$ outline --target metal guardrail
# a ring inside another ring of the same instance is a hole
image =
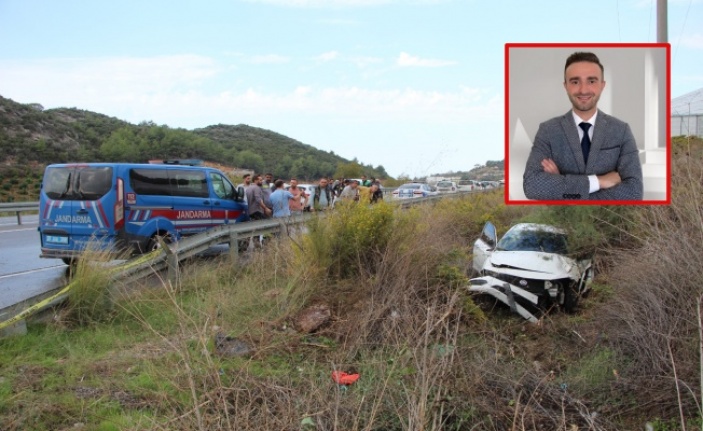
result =
[[[0,203],[0,213],[16,213],[18,224],[20,225],[22,224],[21,215],[22,212],[39,211],[39,202],[37,201],[35,202],[22,202]]]
[[[239,254],[239,241],[247,241],[251,238],[269,234],[283,235],[290,228],[306,222],[314,217],[325,216],[318,212],[282,219],[271,219],[218,226],[202,233],[184,238],[173,244],[162,244],[162,248],[158,251],[132,259],[112,269],[112,279],[127,283],[156,273],[164,269],[168,269],[168,280],[173,283],[177,281],[179,276],[179,263],[200,253],[218,244],[229,243],[230,253],[233,259],[237,259]],[[65,287],[55,289],[6,308],[0,311],[0,318],[15,316],[6,320],[0,319],[0,337],[6,328],[17,324],[33,314],[65,300],[72,284]],[[403,208],[447,198],[455,198],[478,192],[473,191],[432,196],[421,198],[397,199],[390,201],[397,203]],[[36,203],[23,203],[19,211],[39,210]],[[4,211],[10,204],[0,204],[0,211]]]

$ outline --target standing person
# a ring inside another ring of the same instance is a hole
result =
[[[334,194],[336,198],[340,197],[341,193],[346,185],[348,184],[348,180],[342,179],[344,178],[340,178],[336,180],[335,181],[333,187]]]
[[[274,184],[273,179],[273,175],[270,173],[266,173],[262,182],[261,186],[264,196],[264,201],[268,208],[271,208],[270,196],[273,190]]]
[[[249,217],[253,220],[260,220],[266,218],[266,212],[271,210],[265,205],[263,193],[261,185],[262,185],[262,179],[261,175],[256,175],[254,178],[254,182],[248,186],[245,190],[248,205]]]
[[[312,203],[310,206],[312,211],[318,210],[322,211],[327,210],[333,208],[334,197],[334,193],[329,186],[329,182],[326,177],[322,177],[319,181],[318,186],[314,188],[314,194],[312,198]]]
[[[369,194],[370,203],[373,204],[383,201],[383,194],[379,187],[378,183],[372,183]]]
[[[290,203],[296,201],[300,204],[301,195],[294,196],[292,193],[283,188],[284,184],[283,180],[278,179],[274,183],[274,190],[271,194],[270,199],[272,204],[273,214],[273,218],[282,218],[291,216]]]
[[[576,52],[567,58],[564,70],[564,88],[573,107],[569,112],[540,124],[525,170],[523,181],[524,194],[530,199],[551,200],[570,199],[587,200],[591,199],[612,200],[641,200],[643,195],[642,169],[639,158],[639,152],[634,137],[628,124],[599,110],[596,105],[605,86],[604,68],[595,54],[588,52]]]
[[[306,204],[306,197],[304,191],[298,187],[298,182],[296,178],[291,178],[290,182],[290,186],[288,190],[296,199],[292,200],[289,200],[290,211],[292,215],[302,215],[303,210]]]
[[[361,180],[362,180],[360,185],[364,187],[370,187],[372,183],[372,181],[368,179],[366,175],[362,175]]]
[[[238,195],[241,196],[245,196],[245,191],[248,186],[251,185],[251,174],[246,174],[242,175],[243,181],[243,183],[239,184],[237,187]]]
[[[344,188],[340,195],[340,199],[343,201],[358,201],[359,199],[358,181],[354,180],[344,180],[348,184]]]

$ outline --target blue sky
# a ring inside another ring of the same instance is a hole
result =
[[[100,1],[0,0],[0,95],[22,103],[41,103],[45,108],[72,107],[98,112],[134,123],[146,121],[189,129],[216,124],[242,124],[269,129],[313,146],[370,164],[384,166],[389,174],[419,176],[451,170],[468,170],[476,164],[504,158],[504,43],[509,42],[656,42],[656,0],[595,0],[570,4],[564,1],[382,0],[358,0]],[[672,46],[672,98],[703,87],[703,0],[669,0],[669,41]]]

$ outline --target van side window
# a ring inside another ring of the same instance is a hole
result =
[[[228,180],[218,173],[214,172],[210,172],[210,177],[214,192],[218,197],[223,199],[230,198],[234,197],[234,187]]]
[[[81,200],[96,200],[100,198],[110,191],[112,184],[112,167],[89,167],[77,170],[77,188],[78,194],[77,198]]]
[[[205,173],[201,171],[172,171],[175,179],[174,183],[175,189],[173,195],[176,196],[199,197],[209,197],[209,193],[206,180]]]
[[[130,183],[135,193],[145,195],[163,195],[167,196],[171,195],[171,190],[169,178],[167,170],[159,169],[130,169]]]

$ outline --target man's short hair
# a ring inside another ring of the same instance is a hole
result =
[[[600,62],[598,57],[594,53],[588,52],[575,52],[568,57],[566,61],[564,69],[564,73],[566,73],[566,69],[572,64],[578,62],[589,62],[597,64],[600,67],[602,75],[604,74],[604,67]]]
[[[245,174],[241,177],[244,179],[248,178],[246,177],[251,177],[251,174]]]
[[[278,179],[274,182],[274,186],[276,189],[281,188],[283,187],[284,181],[280,179]]]

